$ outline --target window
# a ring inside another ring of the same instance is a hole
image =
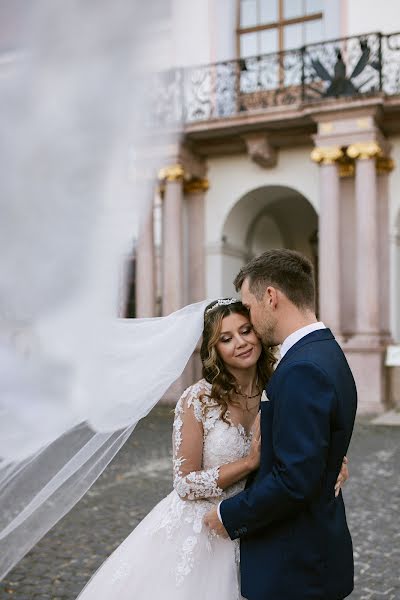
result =
[[[238,39],[239,53],[241,58],[287,50],[323,40],[323,15],[322,11],[324,0],[239,0],[239,16]]]

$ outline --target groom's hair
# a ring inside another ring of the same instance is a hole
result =
[[[264,295],[267,287],[272,286],[280,289],[293,304],[301,309],[315,309],[315,292],[314,271],[312,263],[304,256],[298,252],[287,249],[271,249],[254,258],[241,269],[234,281],[236,292],[240,290],[245,279],[247,279],[250,291],[260,302]]]

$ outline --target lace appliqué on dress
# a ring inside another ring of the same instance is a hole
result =
[[[171,543],[177,542],[176,550],[178,558],[175,575],[176,584],[178,588],[192,570],[196,560],[196,549],[199,549],[199,535],[207,535],[206,548],[208,552],[213,553],[213,544],[217,535],[205,527],[203,520],[206,513],[222,500],[239,492],[244,488],[244,481],[238,482],[224,490],[218,486],[219,470],[221,465],[234,461],[247,455],[250,447],[251,439],[242,426],[224,422],[221,418],[221,407],[210,399],[211,385],[203,379],[185,391],[176,405],[173,432],[173,472],[174,492],[169,496],[166,510],[161,513],[159,519],[148,532],[154,534],[164,531]],[[187,411],[193,411],[194,419],[202,426],[203,436],[202,461],[201,470],[183,473],[182,468],[187,459],[179,453],[183,443],[183,432]],[[190,534],[180,539],[179,533],[183,524],[190,527]],[[239,560],[239,542],[234,540],[234,553],[237,564]]]
[[[219,497],[223,493],[222,489],[218,487],[217,483],[219,476],[219,467],[215,467],[204,471],[196,472],[192,472],[183,477],[180,467],[186,459],[180,458],[174,460],[174,487],[181,498],[185,498],[189,500],[203,499],[209,497]]]
[[[196,536],[189,536],[185,541],[182,547],[181,553],[181,557],[178,563],[176,573],[176,585],[178,586],[182,584],[186,575],[190,573],[193,567],[194,562],[193,551],[198,541]]]
[[[173,436],[174,446],[173,469],[174,473],[174,488],[181,498],[185,498],[189,500],[193,500],[205,498],[217,498],[221,496],[223,491],[217,484],[219,476],[219,466],[199,471],[194,471],[184,475],[181,468],[186,459],[182,456],[177,456],[182,443],[182,431],[183,421],[182,417],[184,411],[193,407],[194,416],[200,424],[205,420],[207,424],[204,433],[215,423],[215,419],[219,417],[219,406],[216,414],[208,415],[208,419],[204,419],[204,409],[207,409],[209,404],[214,413],[216,408],[210,399],[205,395],[203,399],[203,406],[200,396],[210,390],[201,382],[198,383],[188,388],[182,395],[175,409],[174,434]]]

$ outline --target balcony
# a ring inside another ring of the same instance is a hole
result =
[[[262,127],[272,130],[286,131],[290,136],[298,130],[309,135],[316,126],[312,118],[312,113],[352,106],[363,106],[373,103],[381,103],[389,132],[400,132],[400,33],[385,35],[377,32],[363,35],[323,42],[288,51],[239,59],[208,65],[171,71],[162,75],[163,96],[157,99],[159,119],[165,123],[173,121],[183,124],[186,135],[194,141],[213,140],[218,146],[218,139],[231,136],[231,141],[240,134]]]

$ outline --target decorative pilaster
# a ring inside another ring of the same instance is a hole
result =
[[[389,233],[390,229],[389,214],[389,174],[394,168],[394,161],[390,158],[384,156],[377,158],[376,163],[378,186],[378,221],[379,253],[379,284],[381,292],[380,327],[383,335],[390,339],[391,335],[390,310],[390,291],[391,287],[390,266],[390,238]]]
[[[208,185],[206,178],[207,168],[204,159],[196,154],[189,143],[178,143],[175,147],[171,147],[168,154],[170,163],[159,171],[159,186],[162,205],[162,220],[163,224],[161,262],[161,280],[162,314],[166,315],[182,307],[186,303],[198,299],[204,299],[204,277],[200,276],[204,269],[204,258],[202,254],[204,230],[204,195]],[[182,391],[195,380],[200,378],[200,374],[195,369],[197,363],[196,358],[190,359],[183,373],[164,396],[164,401],[175,404]]]
[[[184,183],[185,200],[187,205],[188,227],[188,302],[193,303],[206,299],[206,275],[205,252],[205,197],[206,193],[209,188],[209,182],[207,178],[196,178]],[[200,344],[196,349],[191,361],[192,382],[200,379],[202,375],[202,366],[200,356]]]
[[[136,253],[136,272],[135,276],[136,280],[136,315],[138,318],[155,316],[155,261],[154,238],[153,205],[151,205],[150,209],[147,213],[140,229]]]
[[[167,315],[182,307],[183,301],[183,190],[184,170],[181,164],[173,164],[161,169],[159,173],[160,188],[163,192],[163,241],[162,264],[162,314]]]
[[[319,228],[319,303],[321,319],[330,327],[338,337],[341,333],[341,292],[340,259],[341,252],[340,243],[340,183],[339,162],[344,156],[343,150],[338,146],[330,147],[316,147],[311,154],[311,159],[320,165],[320,205]]]
[[[190,303],[201,301],[206,297],[205,280],[205,253],[204,249],[205,243],[205,194],[209,187],[209,183],[207,179],[195,179],[184,184],[185,199],[187,204],[188,218],[188,299]]]
[[[391,252],[391,260],[392,266],[391,273],[391,277],[393,277],[394,289],[393,301],[395,307],[400,306],[400,220],[397,220],[394,230],[393,229],[390,236]],[[400,314],[398,310],[396,310],[395,317],[393,333],[395,339],[400,339]],[[399,394],[399,402],[400,400],[400,392]]]
[[[376,159],[383,156],[383,150],[376,141],[352,143],[347,149],[347,155],[356,161],[355,190],[356,214],[355,224],[356,230],[356,291],[357,295],[356,316],[356,332],[359,337],[371,338],[379,336],[380,330],[379,316],[381,311],[380,300],[382,292],[379,285],[380,278],[379,273],[380,266],[379,253],[378,198],[378,178],[376,164]]]

